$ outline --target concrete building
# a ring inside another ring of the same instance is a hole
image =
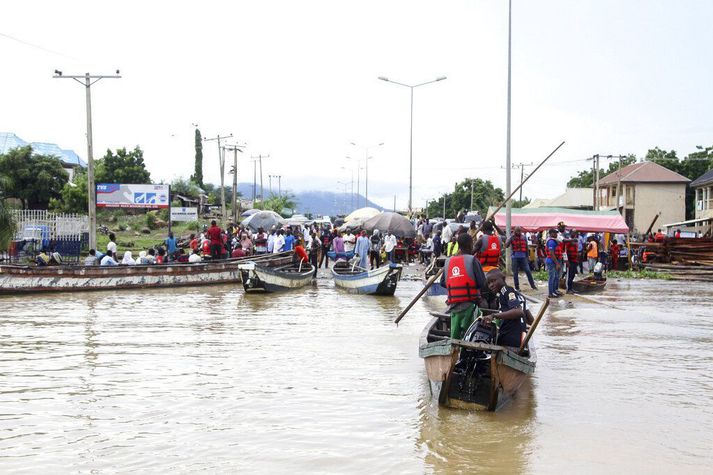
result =
[[[713,218],[713,168],[692,182],[690,186],[695,191],[695,219]]]
[[[631,231],[643,233],[648,229],[654,218],[658,215],[656,223],[653,227],[654,231],[667,223],[679,222],[685,220],[685,193],[689,179],[653,162],[643,162],[630,165],[599,180],[599,184],[598,209],[615,209],[620,211]]]
[[[29,145],[31,146],[34,153],[44,155],[51,155],[57,157],[60,161],[64,169],[68,172],[70,181],[72,180],[75,167],[87,168],[87,165],[73,150],[63,149],[56,144],[44,142],[27,142],[17,136],[16,134],[7,132],[0,132],[0,154],[4,154],[12,149]]]

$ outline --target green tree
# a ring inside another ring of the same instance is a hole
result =
[[[294,195],[288,193],[284,193],[280,196],[273,194],[262,204],[262,209],[275,211],[276,213],[280,214],[284,217],[290,217],[293,213],[288,213],[285,211],[294,211],[297,204]]]
[[[88,207],[88,187],[87,182],[88,178],[86,169],[78,169],[75,173],[72,181],[65,184],[60,193],[60,197],[51,199],[50,202],[50,208],[55,211],[69,213],[87,213]]]
[[[473,198],[473,210],[478,210],[483,217],[489,206],[496,205],[504,200],[504,195],[502,189],[494,187],[491,181],[478,178],[474,179],[468,178],[463,181],[456,184],[453,192],[445,195],[446,207],[446,217],[451,218],[456,216],[458,211],[470,209],[471,197],[471,187]],[[441,216],[443,213],[443,202],[444,196],[437,199],[429,201],[427,205],[428,216]]]
[[[145,184],[151,184],[150,174],[144,165],[143,151],[137,146],[131,151],[127,152],[126,148],[117,149],[115,154],[109,148],[103,158],[96,161],[95,168],[95,183]]]
[[[11,179],[4,173],[0,171],[0,250],[4,250],[8,249],[10,243],[14,237],[16,230],[16,223],[5,200],[5,190],[12,185]]]
[[[203,158],[202,149],[202,138],[200,130],[196,127],[195,134],[195,169],[194,174],[189,178],[200,187],[203,187],[203,181],[202,162]]]
[[[50,155],[33,154],[31,146],[14,148],[0,157],[0,169],[6,175],[9,185],[4,192],[6,197],[19,199],[22,204],[23,208],[38,209],[47,209],[51,198],[59,198],[61,190],[68,180],[68,174],[63,168],[58,158]]]
[[[196,182],[191,179],[186,179],[181,177],[172,181],[170,185],[172,195],[177,193],[188,197],[197,198],[203,191]]]
[[[577,176],[573,177],[568,181],[567,186],[569,188],[592,188],[594,183],[592,168],[578,172]],[[622,168],[636,162],[636,157],[632,153],[626,157],[621,159],[621,164],[618,159],[611,161],[606,169],[600,167],[599,174],[600,179],[616,171],[621,167]],[[600,157],[600,162],[603,158],[605,157]]]

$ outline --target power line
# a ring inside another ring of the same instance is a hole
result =
[[[30,47],[38,49],[48,53],[79,61],[79,59],[75,57],[58,52],[44,47],[12,36],[4,33],[0,33],[0,36],[4,37]]]

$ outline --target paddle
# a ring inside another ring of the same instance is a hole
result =
[[[496,209],[493,213],[489,214],[480,224],[476,232],[481,230],[484,223],[494,217],[522,187],[548,159],[552,157],[564,144],[564,140],[528,175]],[[444,268],[442,268],[425,283],[424,287],[412,300],[407,306],[398,316],[393,323],[398,324],[405,315],[425,293],[442,274],[444,272]]]
[[[526,348],[532,336],[544,314],[550,302],[549,298],[547,298],[542,305],[536,317],[520,347],[518,351],[519,354],[523,354],[524,349]]]

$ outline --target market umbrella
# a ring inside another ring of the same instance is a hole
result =
[[[341,226],[338,229],[343,232],[349,230],[354,231],[362,228],[364,224],[365,220],[364,218],[355,218],[347,221]]]
[[[344,218],[345,224],[355,219],[360,219],[364,220],[364,221],[377,215],[380,213],[377,209],[370,207],[363,207],[354,211]]]
[[[253,215],[254,214],[259,212],[261,210],[257,209],[251,209],[247,210],[241,214],[241,217],[248,217]]]
[[[241,224],[249,228],[253,231],[257,231],[259,227],[267,230],[274,226],[280,227],[287,223],[281,216],[273,211],[259,211],[245,219]]]
[[[389,231],[398,237],[409,238],[414,238],[416,235],[416,231],[410,220],[400,214],[392,212],[384,212],[365,221],[363,225],[363,229],[370,231],[377,229],[382,232],[386,232]]]

